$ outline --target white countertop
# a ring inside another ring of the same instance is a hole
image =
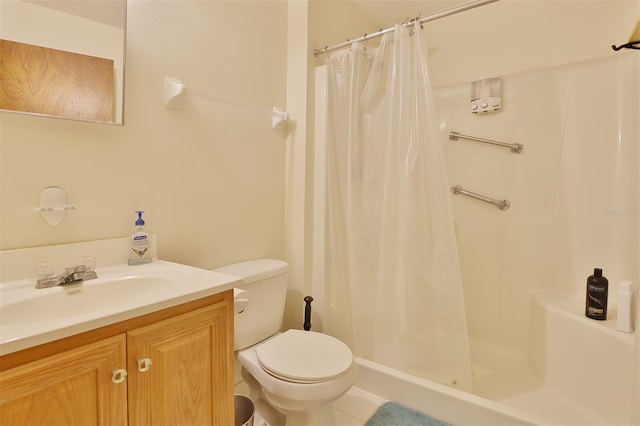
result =
[[[35,280],[30,277],[0,283],[0,356],[129,319],[219,293],[239,285],[241,279],[237,277],[180,264],[159,260],[149,264],[132,266],[122,263],[101,266],[99,261],[96,270],[98,278],[68,285],[41,289],[35,289]]]

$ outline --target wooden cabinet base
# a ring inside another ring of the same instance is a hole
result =
[[[126,382],[117,385],[111,382],[112,370],[126,366],[125,352],[126,337],[122,335],[107,339],[21,366],[0,373],[0,422],[4,425],[124,425],[127,421],[127,393]]]
[[[0,425],[158,425],[163,424],[188,425],[233,425],[234,408],[233,388],[233,292],[227,292],[113,325],[0,358],[0,401]]]

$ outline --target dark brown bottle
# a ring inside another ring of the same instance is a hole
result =
[[[594,268],[594,274],[587,278],[586,298],[585,315],[591,319],[600,320],[606,320],[607,316],[608,286],[608,279],[602,275],[602,269],[598,268]]]

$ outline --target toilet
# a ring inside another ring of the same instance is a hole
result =
[[[243,379],[249,387],[251,399],[257,404],[261,399],[286,416],[286,425],[334,425],[332,402],[348,391],[355,381],[357,374],[357,369],[352,352],[346,344],[331,336],[317,332],[292,329],[281,333],[288,279],[288,265],[285,261],[270,259],[259,259],[225,266],[215,271],[243,278],[244,284],[236,290],[236,313],[234,317],[234,350],[241,369]],[[238,309],[238,299],[242,299],[242,308]]]

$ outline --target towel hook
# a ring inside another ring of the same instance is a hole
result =
[[[633,49],[640,50],[640,41],[630,41],[630,42],[617,46],[613,45],[611,46],[614,51],[618,51],[624,48],[629,49]]]

